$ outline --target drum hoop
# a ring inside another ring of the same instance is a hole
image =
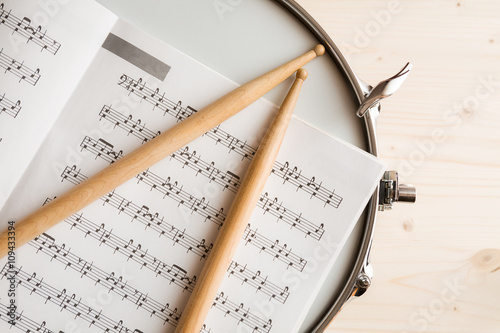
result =
[[[375,222],[378,209],[378,186],[368,203],[365,209],[366,219],[362,237],[357,256],[350,273],[346,279],[343,287],[337,299],[330,303],[328,308],[315,323],[312,332],[322,332],[336,316],[348,300],[355,292],[357,279],[368,264],[368,259],[372,241]],[[274,1],[287,10],[301,22],[314,36],[320,43],[324,45],[328,54],[342,71],[343,76],[350,84],[356,97],[358,103],[360,104],[371,87],[358,79],[348,62],[338,47],[318,23],[311,17],[309,13],[293,0],[276,0]],[[376,156],[378,155],[376,138],[375,133],[375,120],[380,110],[373,108],[364,115],[364,126],[366,137],[368,152]]]

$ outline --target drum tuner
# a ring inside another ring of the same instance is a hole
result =
[[[380,211],[391,210],[394,202],[401,202],[414,203],[416,200],[416,190],[414,186],[409,184],[400,184],[399,181],[397,172],[392,170],[393,171],[386,171],[380,181],[379,192],[379,203],[378,210]]]

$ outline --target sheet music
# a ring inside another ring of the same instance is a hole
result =
[[[17,250],[15,268],[10,269],[6,258],[0,259],[0,307],[7,307],[9,300],[6,293],[10,275],[16,277],[17,326],[11,326],[2,311],[0,326],[1,331],[42,329],[46,332],[173,332],[200,273],[256,149],[276,110],[275,106],[264,100],[259,100],[237,115],[171,155]],[[383,165],[373,157],[314,129],[297,118],[293,118],[276,162],[201,331],[206,332],[296,332],[312,301],[383,172]],[[236,87],[233,83],[174,49],[118,20],[106,38],[125,40],[125,48],[134,47],[148,54],[147,61],[129,60],[120,49],[108,46],[99,49],[64,108],[0,213],[2,229],[9,220],[17,220],[81,182]],[[159,75],[151,74],[150,63],[164,68]],[[56,55],[61,53],[65,45],[62,41]],[[9,103],[15,100],[8,92]]]
[[[0,156],[4,157],[1,171],[9,176],[0,178],[0,208],[2,206],[25,170],[49,130],[106,36],[109,30],[116,20],[114,15],[101,9],[100,5],[82,0],[60,3],[55,1],[47,2],[8,0],[0,0]]]

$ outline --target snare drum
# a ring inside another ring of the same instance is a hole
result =
[[[311,73],[298,101],[296,115],[320,129],[355,145],[377,156],[377,146],[375,134],[375,121],[380,109],[379,99],[391,94],[402,81],[409,70],[409,66],[392,78],[373,88],[358,79],[337,46],[316,22],[293,0],[251,0],[168,1],[148,0],[138,2],[133,0],[98,0],[104,5],[137,27],[157,37],[232,80],[241,84],[255,77],[254,69],[264,72],[289,59],[291,54],[297,54],[308,49],[319,41],[326,47],[328,56],[324,56],[307,65]],[[375,220],[379,204],[379,190],[372,197],[343,250],[305,321],[301,331],[322,332],[350,297],[362,295],[371,283],[372,272],[368,260]],[[414,193],[411,188],[399,186],[395,173],[387,173],[381,193],[383,208],[398,200],[414,201]],[[287,80],[264,97],[279,105],[291,82]],[[356,112],[364,114],[360,118]]]

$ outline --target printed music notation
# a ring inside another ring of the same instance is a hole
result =
[[[170,159],[180,162],[183,166],[191,169],[196,172],[195,177],[199,174],[209,179],[209,180],[223,187],[223,190],[228,190],[234,193],[236,193],[241,181],[239,176],[229,171],[225,172],[225,173],[216,167],[213,161],[209,163],[201,159],[201,156],[197,156],[196,151],[189,152],[189,146],[187,146],[182,149],[170,155]],[[102,139],[96,140],[86,135],[80,145],[81,148],[86,150],[98,157],[111,164],[121,157],[123,154],[123,150],[116,152],[113,145]]]
[[[319,241],[324,233],[324,223],[318,226],[302,217],[302,214],[298,214],[283,206],[277,197],[270,199],[268,193],[264,193],[259,199],[257,203],[257,207],[262,209],[264,214],[268,213],[276,217],[278,221],[282,221],[294,228],[308,236],[309,236]]]
[[[46,30],[42,33],[42,28],[39,24],[37,27],[31,26],[32,21],[28,18],[24,17],[21,19],[11,14],[11,10],[7,11],[4,7],[4,3],[1,3],[0,6],[1,13],[0,14],[0,26],[4,25],[13,31],[12,34],[17,33],[28,41],[25,42],[28,43],[31,41],[35,44],[41,47],[41,51],[46,50],[50,53],[55,55],[60,48],[61,44],[57,42],[53,39],[46,35]]]
[[[85,238],[88,236],[98,241],[100,246],[105,245],[112,249],[114,254],[120,254],[126,257],[127,261],[131,260],[139,264],[141,268],[145,268],[166,279],[170,284],[174,283],[184,291],[192,292],[197,277],[189,277],[184,269],[177,265],[169,265],[165,263],[148,253],[148,249],[143,249],[141,244],[135,244],[133,239],[127,241],[114,234],[112,229],[107,231],[103,222],[99,225],[82,216],[82,213],[77,215],[73,215],[63,221],[70,226],[70,230],[75,229],[83,232]],[[52,199],[48,198],[44,201],[44,205]]]
[[[160,96],[159,89],[154,90],[146,86],[145,82],[143,83],[141,78],[137,80],[135,80],[123,74],[120,79],[118,84],[141,99],[153,105],[153,109],[157,108],[162,111],[164,116],[168,114],[176,119],[177,122],[182,121],[198,111],[190,106],[182,107],[182,102],[180,101],[176,103],[165,97],[163,92]],[[220,144],[228,148],[232,152],[238,153],[240,155],[244,158],[252,158],[256,150],[245,142],[240,140],[224,131],[218,126],[204,134],[214,140],[216,144]]]
[[[155,316],[161,319],[164,323],[168,323],[175,327],[177,325],[180,315],[175,307],[173,310],[169,308],[169,304],[163,304],[157,301],[128,284],[121,276],[117,276],[114,272],[109,273],[83,259],[69,250],[65,248],[64,244],[60,245],[56,244],[55,239],[46,233],[43,233],[28,244],[35,248],[37,253],[42,253],[63,265],[65,270],[69,268],[79,273],[83,279],[83,277],[87,278],[104,287],[108,290],[120,296],[122,300],[128,300],[149,313],[151,317]],[[228,271],[230,275],[236,276],[241,279],[248,279],[247,283],[255,285],[258,290],[262,290],[272,298],[284,303],[289,294],[286,286],[282,291],[272,284],[265,278],[260,277],[260,272],[255,273],[250,271],[245,267],[242,267],[233,261]],[[225,298],[219,296],[215,302],[215,306],[226,313],[231,311],[233,317],[253,328],[258,327],[257,331],[267,328],[268,323],[259,320],[251,315],[248,310],[243,310],[243,306],[236,307]],[[277,290],[277,294],[272,291],[273,288]]]
[[[61,182],[65,180],[66,180],[76,185],[87,179],[88,178],[84,175],[80,174],[81,169],[77,170],[76,168],[76,164],[71,167],[66,167],[63,171],[61,175]]]
[[[203,217],[206,222],[208,220],[214,223],[220,228],[222,225],[226,215],[223,212],[223,208],[217,209],[210,205],[208,201],[204,198],[199,199],[185,191],[177,182],[170,179],[171,178],[164,179],[160,177],[148,170],[147,170],[137,175],[138,182],[144,183],[149,186],[162,194],[164,198],[168,197],[178,203],[179,206],[183,206]],[[62,181],[66,180],[71,182],[75,185],[87,179],[87,176],[83,175],[80,170],[76,170],[76,166],[70,167],[66,167],[61,175]]]
[[[175,160],[181,163],[183,167],[187,167],[195,171],[195,176],[201,175],[209,179],[209,181],[222,186],[223,190],[227,190],[236,193],[241,183],[241,177],[230,171],[224,172],[216,167],[213,161],[209,163],[203,160],[199,154],[198,156],[196,151],[189,152],[189,146],[187,146],[170,155],[170,160]],[[325,202],[325,205],[329,204],[337,208],[342,200],[342,198],[334,193],[326,194],[322,191],[321,184],[315,184],[315,177],[308,179],[300,176],[301,170],[297,171],[297,167],[290,169],[287,162],[283,164],[276,162],[275,166],[272,171],[272,175],[275,175],[283,179],[284,183],[289,182],[301,189],[307,192]],[[108,155],[116,155],[116,152],[109,152]],[[266,198],[261,197],[260,203]],[[279,214],[278,218],[283,217]]]
[[[117,152],[113,151],[114,146],[102,139],[96,140],[86,135],[80,145],[81,148],[89,151],[94,154],[96,159],[99,157],[103,159],[110,164],[114,162],[118,159],[123,155],[123,151],[121,150]]]
[[[248,269],[246,265],[241,265],[234,261],[232,261],[227,271],[229,277],[233,276],[241,280],[243,284],[247,284],[251,286],[255,289],[267,295],[272,299],[284,304],[286,301],[289,295],[288,287],[286,286],[282,288],[273,283],[269,282],[267,276],[263,277],[261,275],[261,271],[259,270],[255,272]]]
[[[284,263],[289,267],[302,271],[307,264],[307,261],[294,253],[289,249],[287,244],[280,245],[279,240],[272,241],[257,232],[257,229],[253,230],[250,224],[248,224],[244,232],[243,239],[245,242],[245,246],[250,244],[256,247],[260,252],[264,252],[273,257],[273,260],[278,260]]]
[[[342,197],[331,190],[323,186],[321,182],[317,183],[315,177],[309,177],[302,175],[302,171],[296,167],[290,167],[289,162],[282,163],[276,160],[273,168],[272,173],[277,176],[283,179],[283,183],[289,183],[296,187],[297,191],[301,190],[311,195],[311,198],[317,199],[334,208],[338,208],[342,201]],[[165,93],[159,94],[158,89],[154,90],[146,86],[145,82],[140,79],[136,80],[123,74],[120,79],[118,84],[130,92],[151,104],[156,108],[164,111],[164,115],[168,114],[180,121],[188,117],[197,111],[189,106],[185,108],[181,107],[181,102],[176,103],[164,97]],[[256,149],[245,142],[224,131],[218,126],[203,135],[213,139],[216,144],[220,144],[228,148],[230,152],[234,152],[247,159],[252,159],[255,154]],[[141,136],[136,132],[138,138],[144,142],[151,139],[151,133],[147,136]],[[118,120],[120,123],[128,119],[121,115]],[[114,111],[115,118],[118,118],[118,112]]]
[[[142,140],[142,144],[152,139],[162,133],[160,131],[154,132],[146,128],[144,124],[141,123],[141,119],[133,120],[132,115],[130,115],[127,117],[115,110],[110,106],[104,105],[99,114],[100,118],[98,119],[100,120],[104,119],[114,124],[114,127],[118,127],[123,129],[129,133],[127,135],[133,134],[132,135]]]
[[[187,249],[187,252],[192,252],[201,258],[206,259],[213,245],[212,243],[206,244],[206,239],[198,240],[170,224],[164,221],[164,217],[160,217],[158,213],[154,213],[146,206],[140,206],[132,202],[117,194],[115,190],[100,198],[104,205],[109,205],[117,210],[119,214],[123,213],[126,215],[150,228],[172,240],[174,244],[178,244]],[[272,256],[286,263],[290,266],[298,267],[297,269],[302,270],[306,263],[303,259],[296,256],[289,250],[286,249],[287,245],[280,246],[278,240],[273,243],[264,237],[251,231],[248,226],[245,235],[248,244],[250,242],[261,250],[271,254]],[[272,298],[284,303],[289,294],[287,290],[279,290],[272,284],[266,282],[266,279],[257,278],[258,274],[239,267],[237,270],[230,273],[260,290]],[[87,177],[76,171],[76,167],[66,167],[62,177],[76,185]]]
[[[137,176],[137,178],[157,190],[198,213],[207,219],[211,219],[215,216],[220,218],[217,222],[221,226],[225,218],[225,214],[222,211],[210,206],[204,199],[197,199],[187,193],[183,196],[184,192],[181,187],[171,185],[173,182],[169,179],[166,181],[148,170],[146,170]],[[278,198],[270,199],[267,193],[262,195],[257,203],[257,207],[263,210],[263,214],[269,214],[293,228],[319,241],[324,233],[324,224],[317,225],[302,216],[283,206]],[[216,168],[214,163],[208,163],[202,160],[200,156],[196,156],[196,152],[188,153],[189,148],[186,147],[171,155],[171,159],[175,159],[183,163],[183,167],[188,166],[198,170],[196,175],[200,174],[217,184],[223,186],[223,190],[231,188],[231,192],[236,193],[241,183],[240,177],[232,172],[224,172]],[[121,156],[121,153],[117,153],[112,150],[113,145],[107,143],[103,144],[101,139],[97,140],[86,137],[83,141],[82,149],[86,149],[109,163],[113,162],[112,156]],[[102,148],[95,148],[100,145]],[[194,200],[194,204],[189,204]],[[198,211],[199,207],[203,210]]]
[[[195,176],[200,175],[204,176],[210,181],[222,186],[223,190],[228,190],[234,193],[236,193],[241,181],[241,177],[230,171],[224,172],[215,166],[215,162],[208,163],[200,158],[202,157],[197,155],[196,151],[189,152],[189,146],[186,146],[170,155],[170,159],[181,163],[185,167],[189,168],[196,172]],[[80,145],[81,148],[87,150],[97,156],[109,163],[113,163],[123,155],[123,151],[121,150],[117,152],[113,149],[114,145],[102,139],[97,140],[90,137],[86,136]],[[105,112],[114,112],[109,110]],[[143,141],[146,139],[141,137]]]
[[[40,77],[40,69],[33,70],[24,65],[24,62],[19,62],[7,55],[3,51],[3,47],[0,51],[0,68],[5,69],[4,73],[8,72],[18,77],[20,82],[24,80],[28,83],[34,86],[36,85]]]
[[[79,273],[81,278],[85,277],[104,287],[111,292],[133,303],[148,312],[152,316],[156,316],[166,323],[176,326],[180,317],[177,308],[171,309],[169,304],[164,304],[141,292],[113,272],[106,272],[94,264],[90,263],[74,253],[63,244],[57,244],[54,238],[44,232],[29,243],[38,253],[42,253],[63,265],[65,270],[70,269]],[[233,262],[228,270],[229,274],[240,279],[245,283],[252,285],[259,291],[263,292],[279,302],[284,303],[289,294],[288,287],[280,288],[268,281],[266,277],[261,277],[259,272],[253,272]],[[246,325],[250,326],[258,332],[268,332],[270,328],[270,323],[263,321],[250,313],[248,309],[244,310],[241,303],[238,307],[221,294],[214,302],[215,307]],[[174,271],[173,276],[182,278],[186,277],[186,272],[180,267],[173,265],[171,270]],[[84,219],[81,215],[75,219],[82,223]],[[74,216],[65,221],[71,220]],[[188,291],[192,293],[192,288]]]
[[[201,159],[201,155],[197,155],[196,151],[189,152],[189,146],[187,146],[170,155],[170,160],[174,160],[181,163],[183,168],[187,167],[195,171],[195,176],[201,175],[206,178],[222,187],[223,191],[226,190],[236,193],[241,181],[240,176],[230,171],[224,172],[215,166],[215,162],[213,161],[209,163]]]
[[[154,213],[145,205],[139,206],[119,195],[114,191],[101,198],[104,205],[108,205],[116,209],[118,214],[124,214],[132,218],[132,221],[137,221],[143,224],[147,230],[147,227],[156,232],[161,236],[164,236],[173,241],[173,246],[178,245],[186,249],[188,253],[190,252],[200,257],[200,259],[206,259],[213,246],[213,243],[207,244],[205,239],[199,240],[189,235],[184,231],[177,228],[168,222],[164,221],[164,217],[160,217],[158,212]]]
[[[334,190],[330,190],[322,186],[322,183],[317,183],[314,176],[309,178],[302,175],[302,170],[298,169],[298,167],[290,167],[289,162],[281,163],[276,161],[271,173],[283,179],[283,183],[289,183],[295,186],[297,191],[302,190],[323,202],[325,206],[329,205],[335,208],[339,207],[343,199],[340,195],[336,194]]]
[[[183,120],[198,111],[189,106],[182,108],[182,102],[175,102],[165,97],[165,93],[160,94],[159,88],[153,90],[152,88],[146,86],[141,77],[137,81],[124,74],[120,77],[118,84],[119,85],[129,91],[129,95],[133,94],[140,97],[141,101],[145,101],[153,105],[153,109],[159,108],[158,109],[164,112],[164,116],[167,114],[176,118],[178,122]]]
[[[137,332],[122,325],[122,321],[115,321],[108,317],[102,314],[102,310],[98,311],[83,303],[79,297],[74,293],[70,294],[66,289],[59,290],[42,279],[37,278],[36,272],[30,274],[19,268],[14,271],[16,281],[18,286],[22,286],[30,291],[30,295],[36,295],[46,300],[45,303],[49,302],[59,307],[61,311],[65,310],[82,320],[106,332],[114,332],[119,333],[128,332],[132,333]],[[6,264],[0,273],[3,278],[7,275]]]
[[[15,314],[15,325],[11,325],[9,329],[16,328],[21,331],[28,332],[53,333],[55,332],[46,327],[46,322],[38,323],[28,317],[22,312],[20,313],[16,311]],[[0,302],[0,319],[9,323],[10,317],[6,315],[10,311],[7,306]]]
[[[230,297],[225,296],[224,292],[219,292],[213,302],[212,307],[218,308],[225,313],[225,315],[233,318],[237,320],[239,324],[243,324],[251,328],[253,332],[263,332],[267,333],[271,330],[272,326],[272,321],[270,318],[267,322],[249,311],[249,309],[244,310],[244,303],[237,304],[233,302],[228,299]]]
[[[22,107],[21,106],[21,102],[19,99],[16,103],[6,98],[4,92],[4,94],[0,96],[0,114],[3,112],[13,117],[14,118],[16,118]]]
[[[171,309],[169,303],[163,304],[158,301],[128,284],[128,282],[123,280],[123,277],[117,275],[113,272],[107,272],[77,255],[70,250],[65,248],[65,244],[59,245],[56,243],[54,238],[44,233],[27,243],[36,249],[36,253],[42,253],[50,257],[52,261],[56,261],[62,264],[65,270],[69,268],[79,273],[81,278],[85,277],[91,280],[113,293],[120,297],[122,301],[126,300],[149,313],[151,318],[154,316],[163,321],[163,324],[167,323],[173,326],[177,326],[180,315],[177,308]]]
[[[107,230],[104,223],[98,225],[84,217],[81,214],[76,216],[74,215],[66,219],[65,222],[70,225],[70,229],[75,229],[84,233],[84,237],[88,236],[98,241],[100,245],[105,245],[112,249],[114,254],[120,254],[124,256],[129,260],[134,261],[140,265],[141,269],[145,268],[166,279],[171,284],[177,285],[184,291],[192,292],[197,277],[189,277],[184,269],[177,265],[169,265],[165,263],[148,253],[148,249],[142,249],[142,244],[135,244],[133,239],[127,241],[114,234],[112,230]]]
[[[167,197],[170,199],[187,208],[193,213],[195,213],[203,217],[205,222],[210,221],[216,224],[220,229],[225,219],[226,215],[223,208],[218,209],[210,205],[209,201],[204,198],[206,197],[198,198],[184,190],[182,185],[168,177],[165,179],[157,175],[149,170],[145,170],[136,176],[139,182],[149,185],[151,190],[155,190],[162,194],[164,199]]]

